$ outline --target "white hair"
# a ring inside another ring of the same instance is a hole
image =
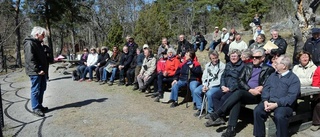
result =
[[[40,34],[46,33],[46,29],[42,27],[36,26],[32,29],[31,34],[31,36],[35,38],[36,37],[38,36],[36,35],[42,35]]]
[[[173,48],[169,48],[167,52],[168,54],[168,52],[172,52],[173,55],[176,55],[176,50]]]

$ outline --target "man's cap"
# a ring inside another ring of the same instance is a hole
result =
[[[228,30],[226,28],[222,28],[222,31]]]
[[[146,44],[144,44],[143,47],[143,49],[148,48],[150,47]]]
[[[312,30],[312,34],[319,33],[320,33],[320,29],[318,28],[312,28],[311,32]]]
[[[220,27],[216,26],[215,25],[215,29],[218,29]]]

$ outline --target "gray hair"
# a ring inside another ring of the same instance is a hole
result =
[[[282,55],[278,58],[282,58],[281,59],[280,63],[285,65],[287,68],[287,69],[291,69],[292,65],[290,57],[286,55]]]
[[[36,35],[42,35],[40,34],[46,33],[46,29],[42,27],[36,26],[32,29],[31,34],[31,36],[35,38],[36,37],[38,36]]]
[[[244,50],[242,51],[242,55],[244,55],[246,57],[251,58],[252,54],[253,54],[251,50],[249,49]]]
[[[252,52],[252,54],[254,54],[260,52],[261,54],[261,56],[265,57],[265,50],[260,48],[256,48],[258,49],[254,49]]]
[[[229,51],[228,55],[230,56],[231,54],[235,54],[236,53],[240,58],[241,54],[240,50],[236,49],[231,49],[233,50]]]
[[[173,55],[176,55],[176,50],[173,48],[169,48],[167,52],[167,53],[172,52]]]
[[[210,55],[216,56],[219,57],[219,53],[215,50],[210,50],[208,54],[208,55],[210,59]]]

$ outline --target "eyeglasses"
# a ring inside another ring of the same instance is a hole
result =
[[[252,56],[253,59],[261,59],[263,57],[261,56]]]

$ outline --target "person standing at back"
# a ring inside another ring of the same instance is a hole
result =
[[[46,84],[47,78],[46,74],[48,73],[48,65],[46,56],[44,50],[43,46],[41,44],[45,36],[46,29],[37,26],[32,29],[31,36],[30,36],[26,38],[25,39],[23,43],[24,47],[25,61],[25,68],[26,74],[30,77],[31,85],[31,106],[33,111],[32,112],[34,115],[43,117],[45,112],[49,109],[47,107],[42,106],[44,92],[46,89]]]

